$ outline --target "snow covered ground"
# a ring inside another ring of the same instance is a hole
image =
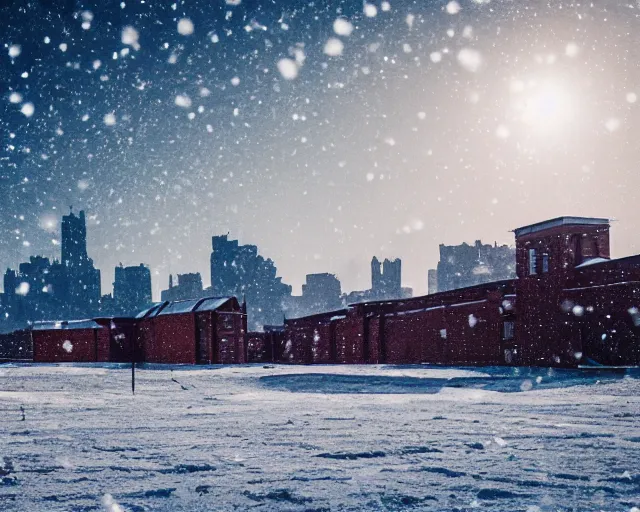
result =
[[[0,510],[7,511],[133,511],[290,510],[301,511],[368,510],[631,511],[640,506],[640,370],[596,371],[522,370],[502,368],[471,369],[376,366],[318,366],[150,367],[137,371],[136,396],[131,396],[129,368],[108,366],[0,365]]]

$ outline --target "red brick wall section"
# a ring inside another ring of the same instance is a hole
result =
[[[613,285],[595,286],[574,290],[564,291],[564,322],[570,325],[574,334],[580,341],[575,344],[576,352],[575,357],[578,362],[586,364],[589,360],[606,365],[629,365],[634,366],[640,364],[640,282],[626,282]]]
[[[36,330],[32,331],[33,342],[34,346],[34,362],[96,362],[96,342],[94,329],[61,330]]]
[[[223,312],[215,314],[216,328],[216,334],[218,342],[219,352],[219,358],[218,362],[221,364],[229,364],[238,362],[236,359],[236,349],[237,351],[236,335],[233,328],[233,317],[223,320]],[[231,328],[225,328],[224,323],[224,322],[231,322]]]
[[[365,363],[364,350],[364,318],[358,315],[352,314],[335,322],[336,363],[357,364],[361,364]]]
[[[111,361],[110,347],[111,343],[111,334],[109,328],[104,328],[96,330],[96,350],[97,354],[96,361],[99,362],[107,362]]]
[[[420,362],[421,354],[415,354],[413,349],[420,352],[421,335],[419,331],[417,318],[412,315],[389,315],[385,317],[384,324],[384,336],[386,343],[386,363],[391,364],[407,364]]]
[[[132,355],[132,346],[135,342],[135,321],[132,319],[116,319],[110,331],[110,361],[115,362],[130,362]]]
[[[330,355],[330,350],[332,339],[332,331],[330,323],[318,323],[313,330],[312,335],[312,363],[326,364],[331,362]]]
[[[153,319],[143,319],[136,323],[135,333],[136,353],[136,362],[144,362],[149,361],[147,354],[152,349],[153,343],[153,334],[154,328],[153,323]]]
[[[246,340],[247,344],[247,355],[248,357],[247,362],[251,363],[266,362],[270,361],[270,353],[268,339],[271,336],[267,333],[261,332],[253,332],[247,334]]]
[[[380,318],[375,316],[370,316],[365,319],[366,325],[365,333],[366,337],[365,341],[367,348],[367,363],[376,364],[381,362],[381,348],[380,344],[381,340],[380,331]]]
[[[242,315],[228,312],[221,311],[216,313],[214,317],[216,324],[216,334],[218,342],[219,352],[219,358],[218,362],[221,364],[240,364],[245,362],[244,329],[244,320]]]
[[[181,314],[161,315],[153,318],[153,336],[147,339],[146,356],[148,362],[172,364],[195,364],[196,338],[194,314],[190,313]]]
[[[293,325],[288,332],[288,339],[291,343],[287,345],[289,354],[289,362],[296,364],[307,364],[311,362],[312,356],[312,350],[314,326],[310,322]]]
[[[5,334],[0,334],[0,360],[33,360],[33,353],[31,337],[31,332],[28,330],[21,330]]]
[[[498,304],[488,300],[479,303],[475,302],[446,308],[445,314],[447,334],[445,343],[449,349],[447,364],[490,365],[500,364],[502,360],[501,353],[501,329],[502,325],[501,316]]]

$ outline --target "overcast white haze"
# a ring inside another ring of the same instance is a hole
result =
[[[613,256],[640,252],[638,233],[640,66],[640,5],[634,1],[601,0],[591,3],[497,0],[375,2],[375,11],[359,2],[247,1],[126,2],[79,2],[77,6],[8,2],[0,6],[0,138],[0,264],[14,268],[34,253],[59,257],[59,219],[71,205],[88,213],[88,249],[102,275],[103,294],[111,289],[114,265],[150,264],[155,298],[167,284],[168,273],[199,271],[209,285],[210,236],[227,232],[274,260],[283,279],[298,291],[306,273],[336,272],[345,291],[368,287],[371,256],[403,258],[403,284],[425,294],[428,269],[437,264],[439,243],[513,243],[512,228],[560,215],[606,216],[619,220],[613,226]]]

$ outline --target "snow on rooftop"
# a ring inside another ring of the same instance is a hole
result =
[[[600,257],[596,257],[586,261],[581,264],[576,266],[575,268],[581,268],[590,266],[611,261],[610,259]]]
[[[67,330],[90,329],[102,329],[102,326],[90,319],[83,320],[61,321],[42,321],[34,322],[32,329],[37,331],[52,330]]]
[[[196,311],[200,312],[203,311],[214,311],[218,309],[231,299],[230,297],[213,297],[205,299],[198,307],[197,305]]]
[[[171,302],[164,308],[158,314],[158,316],[173,314],[178,314],[192,312],[196,306],[202,299],[191,299],[187,300]]]
[[[611,220],[604,218],[578,217],[569,216],[564,216],[517,228],[513,230],[516,236],[520,236],[538,232],[560,226],[571,225],[609,225]]]

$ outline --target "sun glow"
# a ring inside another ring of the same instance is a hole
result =
[[[547,133],[560,131],[567,128],[573,119],[575,114],[573,99],[566,87],[551,81],[546,81],[541,83],[533,82],[521,86],[516,102],[516,110],[523,122],[530,127],[535,130]]]

